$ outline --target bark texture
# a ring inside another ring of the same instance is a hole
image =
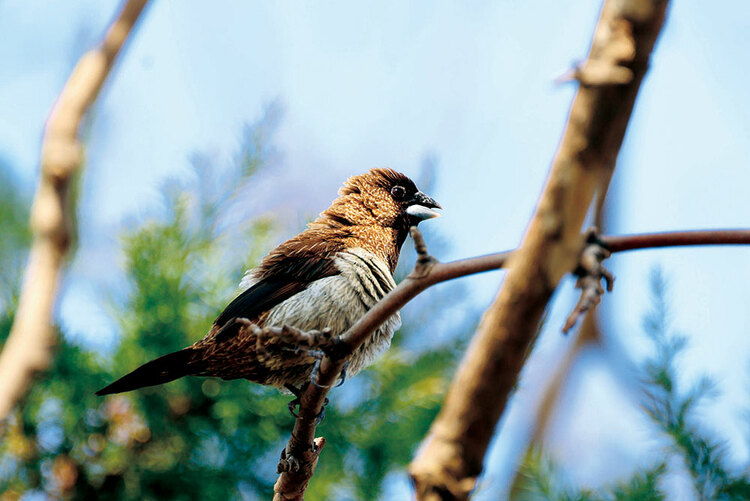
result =
[[[580,86],[571,109],[567,126],[537,208],[519,249],[509,260],[507,277],[495,301],[484,315],[477,332],[449,389],[443,406],[418,454],[409,468],[419,500],[467,499],[475,486],[488,445],[538,330],[542,315],[561,277],[575,268],[581,247],[581,228],[596,190],[605,191],[620,148],[639,87],[648,67],[649,57],[663,23],[667,2],[651,0],[605,0],[587,61],[572,73]]]

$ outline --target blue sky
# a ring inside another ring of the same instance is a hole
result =
[[[103,94],[88,139],[81,223],[82,245],[65,282],[60,319],[92,346],[106,346],[117,335],[98,297],[118,282],[119,261],[117,231],[122,221],[157,207],[159,190],[166,178],[186,175],[190,153],[204,150],[228,160],[236,148],[242,124],[257,118],[268,103],[278,99],[285,111],[276,140],[283,168],[269,174],[274,188],[254,204],[271,209],[291,194],[301,214],[313,214],[324,208],[343,179],[374,166],[390,166],[416,176],[421,160],[430,153],[439,158],[439,181],[434,195],[444,207],[444,217],[435,222],[454,244],[446,260],[515,247],[524,232],[558,143],[575,87],[553,85],[554,78],[585,56],[601,2],[592,0],[565,2],[342,2],[156,2],[150,7]],[[720,3],[674,1],[635,110],[613,182],[612,232],[748,226],[747,165],[750,154],[750,98],[747,91],[750,44],[750,2],[735,0]],[[743,248],[644,251],[615,257],[609,264],[617,276],[616,291],[605,299],[604,316],[609,336],[635,360],[648,352],[639,324],[648,305],[648,273],[654,265],[662,266],[670,282],[675,328],[689,336],[691,344],[681,366],[686,383],[704,372],[716,378],[723,394],[703,410],[707,421],[727,442],[736,461],[747,464],[748,454],[741,415],[748,407],[750,257]],[[0,68],[0,152],[30,192],[36,179],[43,122],[78,55],[99,38],[119,3],[110,1],[55,2],[10,0],[0,3]],[[625,457],[635,462],[654,446],[653,436],[619,390],[603,357],[585,356],[559,422],[548,440],[557,456],[582,465],[574,479],[583,483],[623,471],[602,465],[602,457]],[[499,487],[513,460],[513,439],[527,420],[524,413],[547,372],[541,369],[571,342],[557,333],[574,297],[566,281],[492,454],[490,482]],[[479,308],[491,301],[503,275],[496,273],[465,280]]]

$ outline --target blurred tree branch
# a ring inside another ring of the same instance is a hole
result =
[[[16,315],[8,338],[0,357],[0,419],[5,418],[30,385],[35,374],[46,369],[51,361],[51,350],[56,341],[52,324],[59,276],[70,244],[74,219],[71,209],[70,182],[83,160],[83,149],[78,136],[80,127],[86,113],[92,106],[119,53],[148,0],[128,0],[109,28],[100,46],[84,54],[72,72],[50,114],[45,128],[41,152],[41,176],[32,207],[30,223],[33,239]]]
[[[569,343],[563,356],[540,392],[541,397],[538,405],[531,417],[529,439],[526,451],[527,457],[533,456],[535,451],[542,450],[544,437],[555,414],[560,398],[564,391],[571,373],[581,355],[587,348],[598,345],[602,340],[602,332],[598,318],[600,310],[585,315],[580,328],[573,332],[574,339]],[[611,203],[606,203],[607,211],[605,211],[605,197],[610,188],[611,175],[606,178],[606,188],[602,191],[597,191],[593,212],[594,227],[600,230],[606,230],[609,210],[611,212]],[[514,493],[524,480],[523,464],[516,472],[509,492]]]
[[[532,344],[544,311],[561,277],[574,269],[580,248],[580,230],[596,191],[603,192],[614,167],[639,87],[648,67],[649,58],[664,20],[667,4],[666,0],[605,0],[587,61],[572,73],[581,84],[572,106],[567,126],[535,214],[518,252],[510,260],[508,274],[495,302],[487,311],[451,385],[442,408],[410,469],[417,496],[421,500],[466,499],[475,487],[487,447]]]

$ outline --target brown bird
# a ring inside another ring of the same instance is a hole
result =
[[[242,378],[258,383],[288,389],[294,393],[310,379],[316,359],[310,351],[291,346],[278,337],[263,337],[259,350],[259,339],[252,329],[231,328],[235,318],[245,318],[260,327],[289,325],[305,331],[329,328],[334,335],[343,333],[391,290],[395,287],[393,276],[409,227],[439,214],[432,209],[441,208],[433,199],[421,192],[407,176],[390,169],[372,169],[367,173],[349,178],[340,189],[338,198],[300,234],[282,243],[263,258],[259,266],[247,271],[239,287],[243,290],[220,314],[205,337],[189,347],[153,360],[98,391],[97,395],[113,394],[165,383],[187,375],[218,377],[228,380]],[[399,313],[391,317],[351,356],[347,370],[351,376],[366,367],[389,346],[394,333],[401,322]]]

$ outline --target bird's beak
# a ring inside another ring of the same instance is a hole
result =
[[[406,210],[406,213],[418,222],[424,220],[439,217],[441,214],[431,209],[442,209],[442,207],[433,199],[420,191],[418,191],[414,196]]]

